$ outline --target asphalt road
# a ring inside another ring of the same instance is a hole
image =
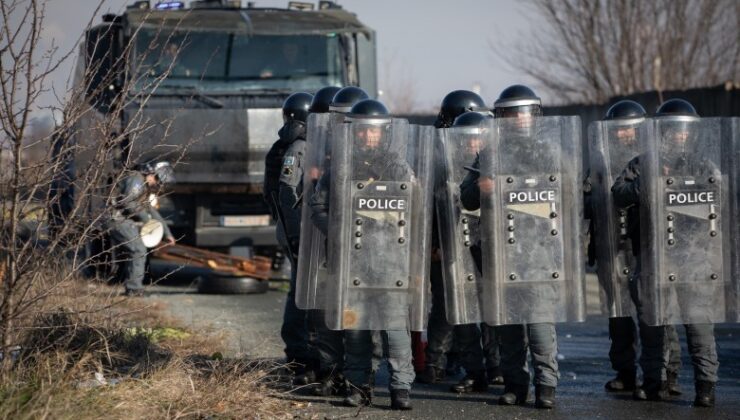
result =
[[[531,403],[523,407],[500,407],[496,402],[502,388],[491,388],[488,393],[457,395],[447,390],[459,378],[452,378],[443,384],[429,385],[415,384],[412,394],[414,409],[409,412],[391,411],[387,387],[387,373],[384,368],[378,375],[374,406],[360,410],[342,407],[340,398],[317,398],[308,396],[301,390],[296,390],[287,397],[295,401],[301,418],[365,418],[476,419],[480,418],[547,419],[673,419],[740,418],[740,324],[723,324],[715,326],[720,362],[720,380],[717,390],[717,406],[712,409],[693,408],[693,375],[682,328],[678,328],[681,336],[683,366],[680,377],[683,395],[667,402],[635,402],[629,393],[619,394],[606,393],[602,385],[613,376],[608,359],[609,342],[606,317],[593,314],[583,324],[558,324],[560,380],[557,392],[557,409],[550,411],[536,410]],[[234,296],[199,295],[188,281],[189,273],[181,271],[179,285],[150,286],[147,299],[164,301],[171,315],[183,321],[192,328],[223,332],[227,334],[226,356],[256,358],[279,358],[283,356],[279,333],[286,293],[274,289],[266,294]],[[589,306],[589,313],[598,313],[597,303]],[[591,296],[596,296],[595,287],[590,286]]]

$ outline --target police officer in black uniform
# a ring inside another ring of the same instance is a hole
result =
[[[610,392],[635,391],[636,387],[638,336],[637,326],[631,316],[609,317],[609,332],[611,343],[609,354],[612,367],[617,373],[616,377],[605,384],[605,389]],[[666,326],[666,351],[669,355],[667,373],[668,392],[672,395],[680,395],[680,389],[677,380],[680,367],[680,347],[676,330],[674,326]],[[645,118],[647,113],[642,106],[636,102],[629,100],[623,100],[616,103],[607,110],[604,120],[609,121],[626,121]],[[589,265],[593,266],[596,261],[595,243],[603,239],[594,236],[595,229],[595,217],[591,217],[593,207],[590,203],[590,189],[591,181],[589,172],[585,182],[585,217],[590,220],[589,230],[591,234],[589,246]],[[635,127],[621,129],[625,134],[619,137],[618,141],[624,144],[637,142]],[[639,240],[639,236],[635,232],[636,227],[628,222],[627,227],[627,234],[631,237],[632,251],[639,249],[639,244],[634,243]],[[635,220],[640,217],[636,206],[631,206],[623,210],[629,215],[628,220]]]
[[[309,311],[308,318],[309,339],[313,352],[314,368],[319,385],[313,389],[313,393],[327,396],[339,391],[339,387],[343,380],[341,373],[344,350],[343,338],[341,332],[327,329],[320,311]],[[279,188],[279,199],[280,205],[292,232],[300,233],[300,203],[304,195],[305,188],[316,188],[315,181],[311,181],[310,185],[304,185],[306,171],[313,170],[304,166],[306,147],[305,137],[298,137],[290,144],[286,150],[280,175]],[[332,86],[328,86],[318,90],[311,100],[307,113],[324,113],[329,112],[329,107],[335,95],[341,88]],[[297,267],[293,267],[293,277],[296,277]],[[296,236],[294,241],[299,242],[300,238]]]
[[[447,365],[447,353],[453,351],[465,370],[467,375],[458,383],[452,386],[451,391],[459,393],[476,392],[485,392],[488,388],[481,345],[481,332],[475,324],[453,326],[448,323],[446,317],[442,268],[439,250],[438,227],[435,212],[433,220],[433,228],[432,263],[430,273],[432,293],[432,307],[428,327],[425,370],[419,376],[418,381],[422,383],[436,383],[444,378]],[[463,90],[455,90],[446,95],[441,104],[439,113],[434,125],[438,128],[452,127],[456,119],[464,113],[473,111],[488,112],[483,99],[474,92]],[[488,345],[489,349],[497,352],[497,346]],[[496,340],[488,333],[487,337],[490,342]],[[490,371],[495,372],[497,365]]]
[[[284,124],[279,131],[279,139],[273,146],[266,158],[265,188],[263,192],[271,205],[273,214],[278,220],[276,231],[278,242],[291,256],[291,278],[290,289],[287,295],[281,330],[281,336],[285,344],[285,353],[295,375],[294,382],[301,385],[313,382],[318,364],[310,349],[308,332],[306,326],[306,311],[301,310],[296,306],[295,299],[296,266],[294,262],[297,257],[300,231],[300,208],[294,208],[301,191],[283,188],[281,184],[294,184],[293,173],[296,166],[294,161],[301,158],[302,151],[305,146],[306,121],[313,96],[307,93],[299,92],[291,95],[285,100],[282,108]],[[284,150],[283,162],[279,167],[279,174],[273,173],[279,152]]]
[[[642,303],[638,292],[640,277],[640,218],[639,214],[640,198],[640,161],[638,156],[631,160],[612,186],[612,191],[616,204],[622,207],[632,206],[634,210],[628,213],[628,224],[633,227],[630,232],[638,267],[630,284],[632,296],[636,306],[642,347],[640,365],[643,371],[643,385],[635,390],[634,397],[638,400],[665,400],[668,395],[676,392],[669,389],[669,380],[677,381],[678,365],[670,360],[680,360],[677,336],[673,326],[648,326],[643,321]],[[695,382],[695,406],[710,407],[715,404],[715,387],[719,363],[717,355],[713,324],[685,324],[689,350],[694,368]],[[663,103],[656,112],[656,117],[700,118],[691,103],[681,99],[672,99]],[[686,163],[701,166],[701,162],[689,162],[692,156],[687,156]],[[671,358],[667,353],[674,354]],[[672,373],[671,366],[675,369]]]
[[[316,337],[313,343],[319,363],[319,385],[313,388],[313,394],[319,396],[341,395],[346,392],[343,372],[344,366],[344,331],[331,330],[326,327],[322,311],[311,311],[311,327],[315,330]],[[320,90],[316,93],[309,109],[310,113],[321,113],[330,112],[338,114],[343,114],[349,111],[354,104],[370,97],[365,91],[357,87],[351,86],[343,88],[327,87]],[[316,185],[307,185],[302,188],[316,188]],[[305,201],[303,205],[309,205]]]
[[[355,139],[358,143],[355,150],[362,150],[361,155],[352,155],[352,174],[354,179],[383,180],[411,180],[413,173],[407,162],[394,155],[394,151],[386,149],[382,124],[376,125],[358,126],[359,132]],[[364,406],[372,404],[374,380],[373,354],[374,350],[372,331],[366,330],[345,330],[344,334],[345,340],[345,363],[344,372],[347,379],[347,388],[344,404],[353,407]],[[383,356],[387,359],[391,376],[389,385],[391,397],[391,408],[398,410],[410,410],[412,406],[409,392],[415,377],[412,362],[410,331],[405,330],[380,331],[383,343]],[[329,219],[330,187],[331,171],[327,170],[323,174],[311,199],[312,221],[326,235],[330,234]],[[382,103],[370,98],[356,103],[350,110],[350,115],[360,118],[382,117],[389,118],[389,112]]]
[[[503,405],[522,405],[526,403],[529,391],[530,376],[526,358],[528,349],[531,354],[533,363],[536,398],[535,404],[537,408],[552,409],[555,404],[555,391],[559,377],[557,358],[557,337],[554,323],[537,323],[524,325],[504,325],[496,328],[500,338],[501,363],[504,379],[505,391],[498,401]],[[532,118],[542,115],[540,98],[528,87],[521,85],[513,85],[503,91],[496,102],[494,110],[496,118],[517,118],[521,136],[531,136]],[[480,208],[481,189],[493,189],[492,185],[479,184],[480,175],[478,171],[470,171],[460,186],[462,205],[470,211]],[[519,154],[536,160],[538,155],[533,149],[532,153]],[[480,166],[477,158],[472,166],[476,169]],[[528,142],[531,148],[538,146],[533,142]]]
[[[490,385],[503,385],[503,377],[500,365],[500,341],[497,332],[498,327],[490,326],[483,321],[480,325],[481,341],[487,380]],[[492,118],[493,114],[470,111],[457,117],[453,123],[453,127],[479,127],[486,122],[487,118]],[[482,258],[480,245],[480,241],[469,248],[471,252],[479,273],[482,272]],[[456,331],[456,340],[458,335]]]
[[[637,332],[637,327],[631,316],[609,317],[609,335],[611,342],[609,356],[612,367],[617,373],[616,377],[606,383],[605,389],[612,392],[623,391],[634,391],[636,386],[637,354],[638,347]],[[623,121],[644,119],[646,115],[644,108],[638,103],[628,100],[623,100],[616,103],[609,108],[604,118],[605,121]],[[591,179],[589,170],[585,183],[585,215],[589,222],[590,241],[589,246],[589,265],[593,266],[596,261],[595,243],[606,238],[597,238],[595,228],[595,217],[592,217],[593,211],[593,205],[590,200]],[[636,142],[635,127],[623,130],[627,136],[616,136],[621,145]]]
[[[117,194],[113,197],[112,204],[113,211],[111,217],[107,222],[112,242],[116,249],[125,252],[126,256],[121,263],[123,271],[123,279],[126,295],[133,296],[143,296],[143,281],[145,273],[147,249],[140,237],[139,225],[147,222],[153,219],[158,221],[163,225],[165,241],[170,244],[174,244],[175,240],[165,221],[149,200],[149,195],[157,192],[160,187],[175,182],[174,172],[169,162],[162,161],[144,164],[132,171],[117,184]]]

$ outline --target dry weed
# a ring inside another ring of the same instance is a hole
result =
[[[223,348],[221,337],[185,331],[173,320],[162,316],[160,306],[145,300],[120,298],[109,286],[79,282],[44,304],[50,308],[37,311],[37,316],[24,325],[21,335],[21,349],[11,367],[3,373],[0,383],[0,417],[17,419],[44,418],[168,418],[292,418],[288,402],[277,398],[274,389],[268,387],[277,366],[264,362],[222,359],[219,352]]]

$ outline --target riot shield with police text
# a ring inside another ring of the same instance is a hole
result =
[[[481,306],[484,321],[490,325],[521,324],[552,322],[577,322],[585,320],[584,263],[582,244],[582,187],[580,119],[576,117],[530,117],[526,118],[500,118],[493,121],[491,141],[481,152],[479,185],[481,202],[481,228],[483,273]]]
[[[309,203],[319,179],[325,171],[330,160],[328,144],[330,134],[331,121],[341,121],[345,117],[341,114],[333,113],[315,113],[308,116],[303,180],[302,199],[301,228],[297,271],[296,276],[296,305],[301,309],[323,309],[323,303],[327,264],[326,253],[326,242],[325,235],[311,222],[311,209]]]
[[[477,323],[482,321],[479,300],[481,274],[480,259],[480,210],[469,211],[464,208],[460,200],[460,185],[484,146],[489,141],[483,137],[491,134],[487,127],[455,127],[438,130],[436,159],[435,188],[435,204],[444,283],[447,322],[453,325]]]
[[[432,175],[432,157],[433,141],[418,134],[412,134],[407,121],[377,117],[365,119],[350,118],[341,126],[342,134],[332,137],[329,226],[328,241],[329,267],[325,320],[328,327],[335,330],[423,330],[424,310],[428,264]]]
[[[635,312],[629,289],[629,281],[635,268],[636,258],[629,233],[638,226],[628,226],[628,211],[637,212],[636,208],[623,208],[616,205],[611,192],[611,186],[631,159],[639,154],[639,137],[644,136],[646,132],[643,118],[628,120],[596,121],[589,126],[590,173],[592,217],[595,225],[591,240],[595,244],[598,278],[600,286],[602,308],[609,317],[631,317]]]
[[[648,134],[642,139],[640,159],[640,203],[641,269],[639,283],[639,292],[644,321],[649,325],[712,323],[725,321],[728,307],[725,290],[730,283],[729,252],[729,228],[732,221],[729,216],[728,177],[721,136],[720,120],[677,116],[652,119],[648,127]]]

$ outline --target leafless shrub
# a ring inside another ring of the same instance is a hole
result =
[[[128,256],[115,254],[116,247],[106,246],[106,221],[110,218],[118,184],[144,161],[164,156],[175,163],[181,159],[190,143],[177,147],[165,147],[161,138],[154,141],[146,136],[155,126],[166,134],[171,121],[152,121],[143,114],[144,106],[172,69],[175,59],[155,55],[163,48],[155,44],[136,52],[133,42],[125,44],[119,52],[106,43],[106,26],[97,27],[99,38],[81,37],[81,58],[74,85],[61,97],[59,105],[43,110],[58,116],[59,123],[46,130],[34,130],[33,115],[38,112],[37,101],[42,93],[51,89],[48,83],[51,74],[73,56],[73,51],[61,52],[54,48],[40,50],[46,2],[41,0],[13,0],[0,3],[0,19],[3,25],[0,35],[0,159],[3,163],[0,179],[0,277],[2,284],[0,295],[0,352],[18,345],[23,333],[37,318],[40,304],[54,296],[84,271],[96,273],[101,281],[109,281],[115,272],[103,270]],[[152,54],[151,58],[135,60],[137,69],[127,60],[132,54]],[[162,66],[156,74],[150,74],[142,63],[155,63]],[[162,36],[152,42],[167,42],[171,33],[163,30]],[[101,0],[93,15],[101,8]]]

